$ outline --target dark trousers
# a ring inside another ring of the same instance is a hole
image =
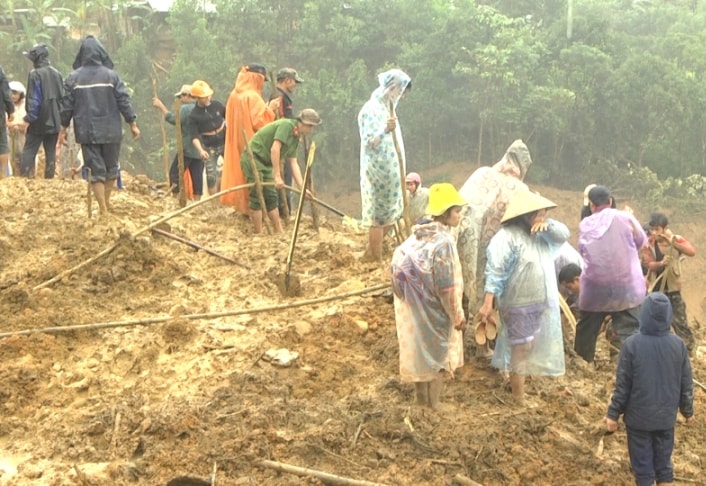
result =
[[[287,204],[285,206],[284,202],[281,197],[281,191],[277,191],[278,197],[279,215],[283,218],[292,213],[292,194],[290,190],[285,190]],[[284,176],[283,178],[285,185],[292,187],[293,178],[291,166],[288,162],[288,160],[284,160]],[[290,209],[289,210],[289,214],[286,213],[286,208]]]
[[[203,159],[184,156],[184,169],[189,170],[192,182],[193,194],[199,196],[203,195],[203,174],[204,164]],[[179,177],[178,156],[177,154],[174,158],[169,171],[169,182],[173,194],[177,194],[179,191]]]
[[[628,450],[633,471],[638,486],[652,486],[655,480],[657,484],[666,483],[672,483],[674,478],[671,457],[674,445],[674,428],[666,430],[654,431],[645,431],[627,427]]]
[[[685,343],[690,352],[695,348],[695,339],[689,326],[686,311],[686,305],[679,290],[672,292],[667,292],[666,294],[672,306],[673,314],[672,326],[675,332]]]
[[[581,311],[581,316],[577,324],[574,348],[577,354],[590,363],[594,360],[597,337],[604,319],[607,315],[611,315],[613,329],[617,335],[617,340],[613,345],[620,347],[626,338],[638,331],[639,327],[639,314],[640,306],[624,310],[612,312],[599,312]]]
[[[33,177],[35,174],[35,161],[40,144],[43,144],[46,158],[44,179],[54,179],[56,162],[56,146],[58,138],[58,133],[48,134],[35,134],[27,131],[22,157],[20,172],[21,176],[26,177]]]

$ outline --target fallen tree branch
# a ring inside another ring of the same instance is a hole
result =
[[[692,378],[693,383],[704,391],[706,391],[706,386],[700,382],[695,379]]]
[[[308,477],[314,477],[330,484],[342,486],[385,486],[380,483],[376,483],[363,480],[358,480],[344,477],[312,469],[295,466],[275,461],[263,460],[256,464],[261,467],[273,469],[277,471]]]
[[[282,310],[310,305],[342,299],[388,288],[391,284],[379,284],[371,287],[336,295],[305,300],[250,309],[242,309],[210,313],[180,315],[178,318],[192,320],[209,319]],[[153,324],[167,322],[177,318],[173,316],[165,316],[133,320],[61,326],[0,333],[0,339],[12,336],[30,335],[35,333],[54,334],[79,330],[91,330]]]
[[[456,484],[464,486],[483,486],[482,484],[475,481],[460,474],[458,474],[452,479],[452,484]]]
[[[160,235],[167,237],[191,247],[197,250],[201,250],[211,255],[222,259],[228,262],[239,266],[251,271],[251,267],[245,264],[239,262],[229,257],[201,245],[197,243],[174,234],[174,233],[157,228],[152,228],[152,231]]]

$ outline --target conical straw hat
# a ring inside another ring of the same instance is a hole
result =
[[[543,209],[553,208],[557,206],[555,203],[527,189],[518,189],[513,195],[508,205],[501,221],[503,223],[518,216],[519,216]]]

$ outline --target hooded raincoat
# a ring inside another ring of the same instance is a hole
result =
[[[630,428],[647,431],[667,430],[674,428],[678,409],[687,418],[693,416],[693,386],[692,371],[687,348],[682,339],[670,332],[672,313],[670,302],[664,294],[656,292],[646,296],[641,308],[639,332],[626,339],[621,348],[614,390],[607,417],[616,420],[623,413],[625,424]]]
[[[463,272],[464,293],[468,299],[468,317],[472,317],[482,305],[484,294],[486,259],[486,250],[491,239],[501,227],[501,219],[512,196],[518,188],[528,188],[522,181],[526,175],[532,163],[528,148],[521,140],[516,140],[510,146],[501,160],[491,167],[480,167],[473,173],[458,192],[469,204],[462,209],[462,217],[458,229],[458,250]]]
[[[83,41],[73,65],[74,70],[65,80],[65,94],[61,104],[61,124],[67,128],[73,118],[76,142],[82,144],[98,144],[121,143],[122,137],[121,114],[127,123],[136,121],[136,115],[131,103],[130,97],[123,82],[113,70],[113,63],[103,45],[94,36],[88,36]]]
[[[647,243],[647,238],[639,222],[628,212],[606,207],[585,218],[580,222],[578,245],[579,251],[585,262],[585,267],[580,278],[579,308],[583,311],[598,312],[616,312],[639,306],[645,295],[645,282],[640,264],[639,251]]]
[[[362,204],[362,221],[365,226],[385,226],[393,224],[403,216],[403,191],[407,189],[402,184],[398,159],[391,133],[384,133],[389,117],[397,115],[390,113],[389,104],[392,100],[395,110],[401,96],[411,80],[409,76],[399,69],[393,69],[378,75],[379,86],[362,108],[358,115],[358,122],[361,141],[360,152],[360,177]],[[404,148],[400,126],[398,121],[395,131],[403,162],[403,173],[406,173]]]
[[[257,72],[250,72],[244,65],[237,77],[235,86],[229,96],[226,106],[226,135],[223,172],[221,182],[221,190],[247,183],[241,167],[241,157],[246,146],[242,133],[245,129],[248,141],[261,128],[275,120],[276,115],[266,104],[261,94],[265,81],[264,76]],[[248,214],[249,191],[241,190],[222,195],[221,203],[234,206],[237,211],[243,214]]]
[[[531,235],[527,228],[512,224],[503,226],[492,239],[487,249],[487,263],[485,273],[485,292],[495,294],[500,320],[500,325],[491,365],[502,371],[511,371],[517,374],[555,376],[563,375],[565,371],[562,331],[560,317],[557,282],[555,277],[554,260],[560,248],[569,236],[569,230],[564,224],[548,218],[548,230]],[[531,350],[525,363],[511,363],[512,345],[532,343]]]
[[[461,271],[455,244],[447,226],[437,222],[414,226],[414,232],[394,253],[391,266],[391,274],[397,330],[400,350],[400,375],[404,382],[425,382],[437,379],[441,370],[452,372],[463,364],[462,333],[454,327],[465,320],[462,305],[462,290]]]
[[[60,105],[64,92],[62,76],[51,64],[49,58],[49,51],[45,45],[41,44],[36,46],[26,54],[33,64],[34,68],[29,72],[26,94],[24,122],[28,122],[27,133],[39,135],[54,134],[59,133],[61,125],[60,110]]]

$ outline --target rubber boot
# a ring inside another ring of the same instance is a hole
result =
[[[440,410],[441,406],[441,397],[444,387],[444,383],[443,379],[437,378],[429,383],[429,404],[432,409],[436,410]]]
[[[106,191],[105,188],[105,184],[101,182],[92,182],[92,187],[93,193],[99,207],[99,214],[103,215],[107,214],[107,211],[105,195]]]
[[[416,401],[417,405],[424,406],[430,406],[429,395],[429,382],[415,382],[415,391]]]

